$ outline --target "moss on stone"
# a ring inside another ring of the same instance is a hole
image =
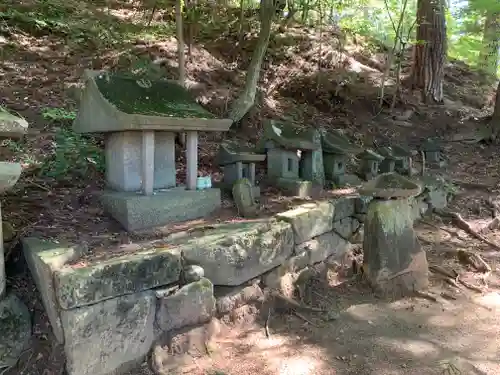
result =
[[[408,223],[411,222],[410,207],[409,201],[405,199],[400,200],[382,201],[383,200],[373,201],[369,204],[366,222],[371,223],[376,221],[381,223],[383,232],[388,234],[392,233],[397,234],[401,234],[404,230],[408,229]]]
[[[100,92],[109,102],[116,106],[119,110],[128,114],[136,114],[167,117],[192,118],[216,118],[213,114],[207,111],[192,98],[189,92],[179,85],[165,81],[150,81],[150,85],[140,85],[138,80],[134,78],[122,76],[118,74],[109,74],[96,77],[95,81]]]

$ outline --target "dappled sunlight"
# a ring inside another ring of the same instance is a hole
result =
[[[431,359],[431,360],[437,358],[439,355],[439,347],[431,342],[424,340],[414,339],[410,339],[400,338],[402,339],[387,337],[381,337],[377,339],[376,338],[376,342],[387,349],[395,353],[400,353],[400,355],[408,357],[413,357]]]

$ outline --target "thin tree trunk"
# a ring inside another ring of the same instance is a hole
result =
[[[185,59],[185,46],[183,34],[183,25],[182,8],[183,0],[177,0],[175,9],[176,13],[176,22],[177,42],[178,64],[178,83],[185,87],[186,76]]]
[[[260,7],[260,16],[261,22],[259,38],[252,57],[246,76],[245,86],[244,90],[231,106],[229,113],[229,118],[233,120],[233,124],[241,120],[251,108],[254,104],[256,95],[258,80],[259,82],[261,68],[269,42],[271,32],[271,28],[274,14],[274,4],[273,0],[261,0]]]
[[[499,134],[500,132],[500,81],[497,88],[496,98],[493,115],[492,118],[491,123],[492,127],[497,131],[494,133]]]
[[[414,47],[414,51],[412,73],[412,80],[413,88],[422,90],[423,98],[425,102],[436,102],[441,103],[443,99],[444,66],[446,61],[447,48],[445,12],[444,0],[418,0],[417,19],[418,26],[417,31],[417,41]]]
[[[500,12],[493,10],[486,13],[482,47],[479,57],[478,66],[491,76],[496,76],[498,67],[498,56],[500,37]]]

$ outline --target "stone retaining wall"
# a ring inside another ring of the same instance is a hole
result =
[[[62,245],[34,238],[23,238],[23,249],[29,266],[41,295],[56,337],[64,345],[69,375],[102,375],[119,372],[143,360],[155,343],[167,334],[171,337],[179,330],[209,322],[213,316],[226,314],[251,301],[262,301],[263,295],[259,285],[276,287],[286,274],[298,271],[331,257],[342,257],[354,242],[361,243],[364,217],[370,198],[353,196],[305,204],[266,220],[218,225],[200,233],[192,233],[163,244],[160,248],[153,246],[143,248],[133,254],[84,265],[68,265],[88,250],[83,246]],[[432,205],[446,204],[448,193],[430,189],[412,201],[414,216],[418,217]]]

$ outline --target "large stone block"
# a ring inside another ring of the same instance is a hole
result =
[[[359,221],[355,218],[351,217],[347,217],[345,218],[340,220],[333,223],[333,230],[342,237],[346,239],[349,239],[352,235],[352,234],[356,232],[360,225]]]
[[[213,284],[233,286],[242,284],[281,264],[292,255],[294,243],[293,238],[293,233],[290,223],[270,219],[253,222],[235,223],[219,225],[215,229],[205,232],[201,237],[184,240],[179,246],[187,263],[201,265],[205,271],[205,275]]]
[[[203,217],[210,214],[221,206],[220,190],[215,188],[199,190],[187,190],[182,187],[178,187],[164,191],[160,191],[151,196],[147,196],[134,193],[120,192],[106,192],[101,197],[101,201],[106,211],[123,226],[126,230],[130,231],[146,229],[171,223],[190,220]]]
[[[87,250],[85,246],[80,246],[66,245],[36,238],[24,238],[22,241],[23,252],[32,276],[42,299],[42,302],[47,313],[54,335],[61,344],[64,340],[63,331],[59,315],[59,306],[57,301],[53,275],[55,271],[63,267],[66,263],[78,258]]]
[[[30,313],[27,307],[13,294],[8,294],[0,300],[0,332],[2,336],[0,342],[0,368],[9,368],[17,363],[24,350],[28,348],[32,332],[31,319]]]
[[[65,344],[65,352],[67,359],[67,367],[68,375],[105,375],[122,372],[142,361],[152,345],[154,338],[154,324],[156,299],[153,292],[147,291],[141,293],[119,297],[92,305],[61,312],[61,320],[64,328]]]
[[[105,153],[106,159],[106,180],[109,187],[116,190],[129,192],[140,191],[142,186],[142,169],[143,165],[142,156],[142,152],[143,132],[124,131],[109,134],[106,139]],[[162,189],[175,187],[176,183],[175,148],[175,134],[171,132],[160,132],[155,132],[154,153],[154,183],[153,185],[155,189]]]
[[[340,256],[344,254],[350,247],[350,243],[333,231],[318,236],[311,240],[305,242],[296,246],[295,251],[298,254],[302,254],[305,252],[307,255],[308,264],[311,265],[320,262],[333,255]]]
[[[357,197],[352,196],[343,197],[331,200],[330,202],[334,207],[334,212],[333,221],[338,221],[343,219],[347,217],[353,216],[355,213],[355,203]]]
[[[422,248],[413,229],[413,220],[408,199],[399,200],[375,200],[370,203],[364,227],[364,240],[363,244],[364,258],[363,270],[366,277],[376,291],[384,295],[397,296],[405,295],[428,286],[428,266],[425,252]]]
[[[180,328],[209,322],[215,312],[214,286],[207,278],[203,278],[198,281],[185,285],[172,295],[165,295],[165,291],[161,290],[156,290],[156,296],[159,301],[156,316],[156,325],[163,331],[169,331]]]
[[[57,301],[62,309],[71,309],[75,307],[87,305],[114,297],[138,292],[156,287],[178,282],[181,271],[181,254],[176,249],[164,248],[155,248],[150,250],[140,251],[136,253],[77,267],[66,266],[54,272],[54,277]]]
[[[324,233],[331,231],[332,229],[334,213],[334,206],[329,202],[323,201],[325,202],[308,203],[291,210],[275,215],[279,219],[288,222],[292,225],[296,244],[299,244]]]

